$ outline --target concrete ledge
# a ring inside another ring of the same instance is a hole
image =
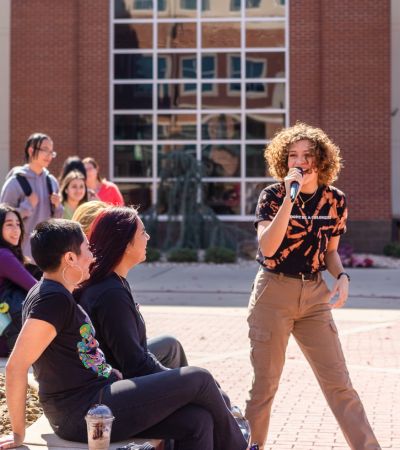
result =
[[[87,449],[88,447],[86,443],[73,442],[61,439],[54,433],[46,417],[43,414],[39,419],[26,430],[25,444],[23,448],[35,450],[40,450],[44,449],[55,450],[67,449],[71,450],[80,449]],[[110,450],[114,450],[120,447],[128,444],[134,442],[138,444],[146,442],[150,442],[154,447],[159,448],[161,441],[157,440],[152,440],[134,439],[118,442],[110,445]]]

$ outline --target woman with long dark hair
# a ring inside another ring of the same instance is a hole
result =
[[[24,236],[24,229],[23,222],[19,213],[16,209],[6,204],[0,204],[0,299],[3,304],[4,312],[9,315],[11,320],[9,325],[2,332],[2,336],[6,337],[8,350],[12,349],[21,326],[21,319],[22,303],[27,292],[37,281],[26,268],[28,261],[23,255],[22,250],[22,243]]]
[[[6,368],[6,392],[8,408],[12,425],[12,435],[0,439],[0,449],[14,448],[22,445],[25,435],[25,407],[28,370],[32,364],[39,384],[39,395],[44,412],[56,434],[65,439],[86,442],[88,437],[84,417],[89,408],[100,401],[108,406],[115,417],[111,435],[111,442],[135,437],[175,439],[178,450],[245,450],[247,445],[234,418],[227,408],[211,375],[204,369],[189,367],[164,371],[146,376],[121,379],[121,374],[108,364],[95,336],[95,330],[87,314],[75,301],[72,294],[77,285],[89,278],[89,266],[94,261],[88,242],[79,224],[70,220],[54,219],[38,224],[32,236],[31,241],[33,257],[44,272],[43,279],[30,291],[24,304],[23,315],[24,325]],[[140,219],[136,218],[130,225],[136,232],[128,250],[131,260],[143,257],[146,234]],[[124,268],[119,265],[116,270],[122,274]]]

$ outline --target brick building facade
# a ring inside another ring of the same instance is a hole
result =
[[[391,180],[391,162],[393,142],[391,135],[391,39],[391,0],[356,0],[349,2],[334,0],[290,0],[287,4],[285,31],[288,37],[285,47],[287,54],[286,80],[288,97],[286,101],[286,124],[291,124],[298,120],[322,127],[342,149],[345,165],[337,186],[345,191],[348,197],[350,216],[347,238],[359,250],[380,252],[393,235],[393,224],[397,214],[391,200],[392,189],[398,189]],[[43,131],[52,137],[59,156],[52,166],[52,171],[57,174],[65,157],[72,154],[95,157],[106,176],[116,180],[112,154],[114,128],[112,121],[113,75],[110,68],[111,49],[119,35],[113,35],[113,4],[108,0],[29,0],[11,0],[10,12],[9,167],[22,163],[23,143],[32,131]],[[242,209],[237,218],[240,223],[251,222]],[[204,26],[204,35],[210,39],[211,33],[217,33],[215,26],[208,29]],[[164,24],[160,28],[158,46],[162,45]],[[142,41],[150,38],[142,35]]]

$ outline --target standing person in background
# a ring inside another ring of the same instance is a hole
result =
[[[29,238],[30,234],[38,223],[52,217],[62,217],[63,212],[57,179],[49,173],[48,167],[57,154],[53,149],[53,142],[50,137],[42,133],[34,133],[28,139],[25,145],[25,158],[27,163],[23,166],[14,168],[8,175],[0,196],[0,202],[4,202],[17,209],[23,220],[25,231],[25,236],[22,246],[23,252],[25,256],[31,257],[31,252]]]
[[[99,200],[118,206],[124,206],[124,201],[122,195],[119,189],[115,184],[100,177],[99,170],[99,166],[93,157],[86,157],[83,161],[87,175],[86,181],[90,196],[90,200]]]
[[[61,188],[61,193],[62,201],[64,209],[63,218],[66,219],[71,219],[76,209],[82,204],[86,202],[88,198],[84,175],[80,171],[76,170],[71,170],[65,177],[62,183]]]
[[[79,158],[81,157],[74,155],[76,156],[71,156],[69,157],[64,161],[62,169],[59,178],[59,180],[60,186],[68,173],[74,170],[77,170],[83,174],[85,181],[87,176],[85,167],[83,161]]]
[[[272,404],[279,382],[284,363],[287,344],[290,334],[294,336],[315,374],[327,401],[350,447],[355,450],[376,450],[380,448],[368,421],[362,404],[351,383],[331,309],[342,307],[347,301],[350,277],[344,270],[338,252],[340,236],[346,231],[347,208],[345,194],[332,186],[341,168],[340,150],[321,129],[300,123],[279,132],[268,145],[265,154],[270,174],[281,182],[267,187],[261,192],[256,210],[256,226],[259,245],[257,258],[260,266],[250,298],[248,320],[251,345],[251,360],[254,372],[252,384],[247,402],[246,415],[251,427],[251,442],[258,442],[263,449],[268,429]],[[329,291],[321,272],[327,269],[335,279],[333,289]],[[298,193],[291,199],[290,189],[293,182],[299,183]]]

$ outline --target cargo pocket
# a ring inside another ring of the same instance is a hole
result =
[[[334,343],[333,344],[335,349],[336,355],[336,356],[341,364],[344,360],[344,357],[339,338],[338,330],[335,323],[333,319],[331,319],[329,324],[330,328],[334,335],[333,339]]]
[[[261,372],[265,376],[270,369],[271,365],[271,352],[269,348],[271,343],[271,338],[272,334],[271,331],[265,330],[258,328],[250,328],[249,331],[248,336],[250,340],[250,360],[256,374]]]

